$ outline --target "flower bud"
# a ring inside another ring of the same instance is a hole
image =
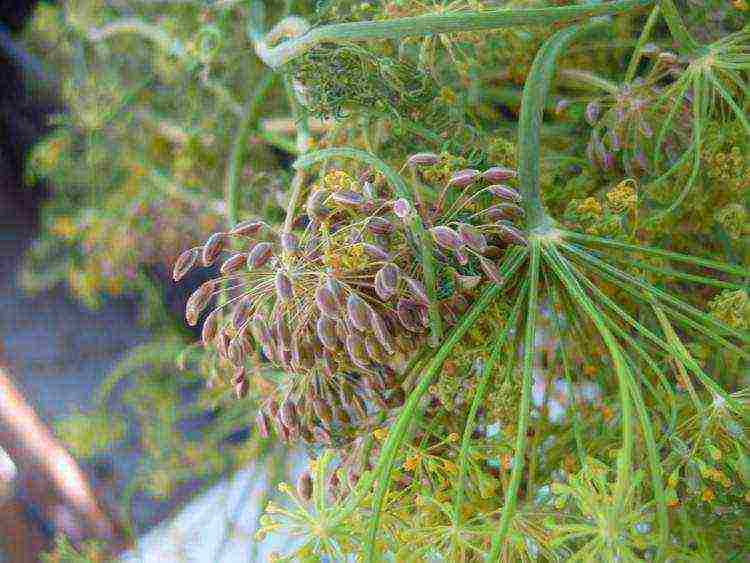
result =
[[[473,183],[480,174],[478,170],[470,169],[464,169],[456,172],[452,175],[448,183],[448,186],[463,188]]]
[[[419,333],[424,332],[424,329],[421,324],[420,315],[418,310],[419,304],[415,301],[407,299],[400,299],[397,305],[396,312],[401,325],[409,331]]]
[[[280,413],[281,421],[284,426],[291,430],[297,429],[299,422],[295,403],[292,400],[288,399],[281,404]]]
[[[497,227],[504,241],[515,245],[526,246],[528,241],[523,233],[518,229],[512,226],[503,224],[496,224]]]

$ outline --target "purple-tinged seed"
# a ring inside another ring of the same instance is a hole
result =
[[[462,188],[472,184],[480,174],[478,170],[472,169],[465,169],[457,171],[453,174],[448,182],[448,186]]]
[[[483,211],[481,213],[485,214],[489,220],[494,221],[505,218],[510,218],[519,216],[524,217],[524,209],[517,205],[509,203],[499,203],[501,204],[496,204],[487,208]]]
[[[407,161],[407,165],[412,166],[429,166],[437,164],[440,160],[439,156],[433,153],[426,152],[424,153],[417,153],[412,155],[408,157]]]
[[[486,181],[494,184],[495,183],[506,181],[515,178],[518,173],[514,170],[506,167],[498,166],[493,166],[482,172],[482,178]]]
[[[309,501],[311,499],[313,490],[313,482],[309,472],[305,471],[299,478],[297,482],[297,492],[300,498],[305,501]]]
[[[378,341],[388,354],[392,354],[396,351],[394,349],[393,338],[385,320],[373,310],[371,310],[370,323],[374,334]]]
[[[237,235],[241,236],[252,237],[256,236],[265,225],[262,221],[252,220],[247,220],[249,221],[244,221],[238,224],[232,229],[229,232],[230,235]]]
[[[418,305],[416,301],[405,299],[400,299],[397,305],[396,311],[401,325],[409,331],[412,332],[420,333],[424,331],[419,318]]]
[[[493,282],[498,285],[504,284],[504,279],[495,263],[491,260],[484,257],[480,257],[480,265],[483,271],[489,279]]]
[[[348,319],[357,330],[362,331],[370,330],[370,323],[369,306],[357,294],[351,293],[347,300],[347,305]]]
[[[206,242],[203,248],[201,256],[202,264],[207,267],[212,265],[224,248],[226,241],[226,233],[213,233]]]
[[[282,233],[280,236],[280,241],[282,250],[287,254],[292,255],[296,255],[299,251],[299,239],[296,234],[292,233]]]
[[[455,250],[461,247],[463,243],[458,234],[452,229],[446,226],[437,226],[430,229],[429,231],[436,243],[442,247],[449,250]]]
[[[391,263],[387,263],[375,274],[375,290],[377,295],[384,301],[389,300],[396,292],[398,284],[400,272],[398,267]]]
[[[318,338],[324,347],[332,351],[339,349],[339,341],[336,332],[336,322],[325,316],[318,317],[316,324],[316,332]]]
[[[208,347],[217,334],[220,312],[217,308],[209,314],[204,321],[201,334],[202,341],[204,346]]]
[[[242,269],[246,265],[247,257],[247,253],[239,253],[235,254],[226,260],[222,265],[219,272],[223,275],[228,275],[238,271]]]
[[[528,241],[523,233],[518,229],[512,226],[501,224],[496,224],[497,227],[503,240],[509,243],[522,246],[527,246]]]
[[[267,414],[263,411],[259,411],[256,416],[255,420],[256,426],[258,430],[259,435],[264,439],[269,437],[270,435],[269,429],[270,421]]]
[[[339,317],[339,305],[335,296],[327,286],[319,286],[315,294],[316,305],[322,314],[330,318],[335,319]]]
[[[186,320],[190,326],[195,326],[202,311],[204,310],[211,298],[215,287],[215,283],[213,280],[209,280],[201,285],[190,297],[186,304]]]
[[[198,249],[191,249],[182,253],[175,262],[173,270],[173,280],[176,282],[180,281],[194,266],[197,261],[199,253]]]
[[[587,104],[585,111],[585,119],[591,126],[595,125],[599,118],[601,110],[599,103],[596,101],[592,101]]]
[[[374,216],[368,219],[367,225],[367,229],[372,233],[376,235],[386,235],[390,234],[394,231],[394,227],[392,223],[386,219],[382,217]]]
[[[483,253],[487,247],[487,242],[485,236],[477,229],[471,225],[464,223],[460,223],[458,226],[458,235],[462,243],[479,253]]]
[[[356,207],[362,205],[365,201],[362,194],[349,190],[342,190],[340,191],[334,192],[330,199],[337,203],[346,206],[351,206]]]
[[[366,370],[369,366],[370,362],[365,349],[364,339],[356,333],[352,333],[347,336],[346,343],[346,349],[349,356],[353,363],[358,367]]]
[[[254,246],[252,250],[249,253],[247,259],[247,268],[250,270],[258,269],[264,266],[270,259],[273,255],[273,247],[271,243],[267,242],[260,242]]]
[[[287,275],[280,270],[278,270],[275,277],[275,286],[277,297],[280,302],[286,302],[291,300],[294,296],[293,286]]]
[[[415,279],[410,277],[404,276],[403,278],[406,283],[414,296],[415,296],[418,302],[424,305],[428,306],[430,302],[429,297],[423,284],[419,281]]]
[[[517,204],[520,204],[522,200],[521,194],[516,190],[504,184],[493,184],[487,188],[491,194],[503,200],[513,202]]]
[[[363,243],[362,248],[367,255],[375,260],[384,262],[389,260],[391,255],[381,247],[377,245],[367,243]]]

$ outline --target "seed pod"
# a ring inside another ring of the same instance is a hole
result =
[[[424,153],[417,153],[409,156],[406,162],[408,166],[429,166],[437,164],[440,160],[439,156],[433,153],[426,152]]]
[[[448,186],[463,188],[473,183],[480,174],[478,170],[472,169],[465,169],[457,171],[453,174],[448,182]]]
[[[367,243],[363,243],[362,248],[367,255],[374,259],[378,261],[388,261],[390,258],[390,254],[380,247],[376,245]]]
[[[316,331],[318,338],[324,347],[332,351],[335,351],[339,349],[339,341],[336,334],[336,322],[325,316],[318,317],[316,324]]]
[[[349,190],[342,190],[340,191],[334,192],[331,198],[335,202],[345,206],[349,206],[356,207],[361,206],[364,202],[364,197],[360,194],[356,192]]]
[[[347,298],[347,293],[344,288],[342,284],[336,279],[332,277],[328,277],[326,281],[326,287],[333,295],[338,303],[340,308],[345,306]]]
[[[370,309],[363,299],[353,293],[349,295],[347,302],[347,307],[348,319],[355,328],[360,331],[365,331],[370,328],[369,317],[370,317],[369,312]]]
[[[299,251],[299,238],[293,233],[282,233],[280,236],[280,241],[283,252],[284,252],[290,255],[296,255]]]
[[[326,401],[319,397],[314,397],[312,401],[313,410],[317,418],[323,422],[325,426],[330,426],[333,419],[332,411],[330,405]]]
[[[324,206],[325,202],[331,194],[329,191],[323,190],[319,190],[312,193],[309,197],[307,203],[307,212],[310,217],[318,220],[323,221],[332,213],[331,209]]]
[[[226,331],[221,331],[215,339],[215,344],[217,351],[222,358],[227,358],[227,350],[231,339],[226,333]]]
[[[175,262],[173,270],[173,280],[176,282],[180,281],[194,266],[196,264],[199,253],[198,249],[191,249],[182,253]]]
[[[282,315],[278,315],[275,320],[273,325],[277,348],[280,350],[290,350],[291,334],[287,323]]]
[[[186,304],[186,320],[190,326],[195,326],[201,313],[205,308],[213,295],[215,284],[213,280],[209,280],[201,285],[190,297]]]
[[[392,355],[395,351],[394,348],[393,339],[389,330],[386,321],[381,316],[371,309],[370,313],[370,323],[375,337],[388,354]]]
[[[259,411],[256,416],[255,420],[258,430],[259,434],[263,439],[268,438],[270,434],[269,429],[270,421],[267,414],[263,411]]]
[[[309,501],[311,499],[313,490],[313,482],[309,472],[305,471],[300,476],[297,482],[297,492],[300,498],[305,501]]]
[[[224,248],[226,240],[226,233],[213,233],[206,242],[203,248],[201,257],[203,266],[211,266]]]
[[[289,278],[281,270],[277,270],[275,278],[275,286],[277,297],[280,302],[286,302],[294,298],[294,293],[292,284]]]
[[[365,349],[369,357],[376,362],[381,363],[387,361],[385,351],[376,338],[372,335],[368,335],[365,339]]]
[[[518,216],[523,218],[524,214],[524,210],[520,206],[509,203],[500,203],[486,208],[482,213],[486,215],[490,220],[495,221],[505,218],[510,218]]]
[[[367,223],[367,229],[372,233],[376,235],[387,235],[392,233],[395,229],[392,223],[386,219],[378,216],[374,216],[370,217]]]
[[[401,325],[409,331],[412,332],[420,333],[424,331],[419,317],[418,304],[416,301],[405,299],[400,299],[397,305],[396,311]]]
[[[463,244],[458,234],[452,229],[446,226],[437,226],[430,229],[429,231],[436,243],[447,250],[456,250]]]
[[[401,198],[393,202],[392,207],[394,212],[398,217],[402,219],[406,219],[410,215],[412,211],[412,206],[408,200]]]
[[[220,311],[217,308],[208,315],[204,321],[201,334],[202,341],[204,346],[208,347],[217,334]]]
[[[485,237],[477,228],[465,223],[460,223],[458,226],[458,235],[462,243],[474,250],[480,253],[483,253],[487,247],[487,242]]]
[[[504,279],[500,272],[498,268],[493,261],[488,259],[484,257],[480,257],[480,264],[483,271],[489,279],[498,285],[504,285]]]
[[[500,166],[494,166],[489,168],[482,173],[482,178],[486,181],[494,184],[495,183],[509,180],[514,178],[517,176],[517,172],[512,169]]]
[[[247,253],[240,253],[232,256],[225,261],[222,265],[220,271],[224,275],[228,275],[237,271],[241,269],[245,266],[247,258]]]
[[[591,126],[595,125],[599,118],[600,112],[600,104],[596,101],[592,101],[587,104],[585,111],[585,119]]]
[[[238,329],[245,324],[253,308],[254,303],[251,297],[249,296],[243,298],[234,306],[232,316],[232,324],[235,329]]]
[[[248,237],[253,237],[257,235],[265,224],[261,221],[253,220],[247,220],[249,221],[244,221],[238,224],[232,229],[229,232],[230,235],[236,235]]]
[[[522,246],[526,246],[528,242],[524,234],[518,229],[512,226],[499,223],[496,225],[503,240],[509,243]]]
[[[254,270],[263,267],[270,259],[273,255],[273,248],[270,242],[260,242],[254,246],[252,250],[249,252],[247,260],[247,266],[249,270]]]
[[[320,312],[324,315],[335,320],[339,317],[339,305],[333,293],[325,286],[320,285],[317,289],[315,295],[316,304]]]
[[[556,103],[554,114],[559,117],[564,114],[567,109],[570,105],[570,101],[565,99],[561,99]]]
[[[459,285],[463,290],[467,291],[471,291],[477,287],[481,281],[481,276],[468,276],[458,275],[456,279],[457,279]]]
[[[404,276],[403,278],[406,283],[414,296],[416,297],[417,301],[425,305],[429,305],[430,301],[424,285],[419,281],[410,277]]]
[[[346,344],[346,349],[350,358],[355,365],[363,369],[368,369],[370,362],[365,347],[364,341],[362,337],[355,333],[347,335]]]
[[[490,193],[495,196],[501,199],[519,204],[521,203],[522,197],[520,193],[514,189],[506,185],[502,184],[494,184],[487,188]]]
[[[253,317],[250,322],[251,331],[256,341],[263,345],[271,345],[273,342],[273,337],[264,317],[257,312]]]
[[[292,400],[288,399],[282,403],[279,413],[280,412],[281,421],[284,426],[291,430],[296,430],[298,426],[299,422],[295,403]]]
[[[399,268],[391,263],[387,263],[375,274],[375,290],[378,296],[384,301],[389,300],[395,293],[397,289],[399,278]]]

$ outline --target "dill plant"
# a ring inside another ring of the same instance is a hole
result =
[[[248,105],[236,113],[236,136],[223,141],[224,162],[195,172],[224,174],[223,194],[193,193],[196,206],[221,197],[227,221],[205,230],[205,243],[187,241],[173,265],[177,282],[199,267],[220,267],[186,301],[186,321],[202,325],[202,346],[187,349],[224,412],[255,423],[251,444],[265,444],[270,435],[307,448],[311,464],[295,486],[283,483],[261,519],[257,539],[279,533],[292,539],[285,560],[691,561],[740,560],[746,556],[750,493],[748,370],[750,326],[747,202],[749,41],[746,3],[627,0],[590,3],[394,2],[236,3],[218,26],[197,36],[243,60],[215,58],[221,72],[185,49],[164,21],[113,13],[86,36],[97,45],[115,45],[115,38],[145,37],[156,51],[186,66],[159,68],[164,87],[199,84],[218,100],[241,94]],[[258,156],[272,179],[265,185],[243,185],[240,173],[249,137],[297,157],[290,169],[263,152]],[[287,138],[264,134],[260,119],[264,112],[292,117]],[[280,180],[280,214],[256,203]],[[229,83],[252,67],[252,88]],[[189,17],[190,8],[161,8]],[[206,110],[205,99],[196,100],[196,116]],[[239,20],[247,38],[234,36]]]

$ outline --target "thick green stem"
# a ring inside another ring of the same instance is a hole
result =
[[[523,474],[528,438],[527,434],[531,405],[531,398],[533,379],[533,363],[535,348],[536,320],[538,304],[541,244],[539,239],[531,239],[531,253],[529,271],[529,285],[525,326],[523,361],[522,389],[516,427],[517,427],[514,456],[510,482],[506,491],[502,514],[497,530],[492,539],[492,546],[487,561],[494,562],[499,560],[500,551],[510,528],[511,520],[515,512],[518,492]]]
[[[685,25],[673,1],[674,0],[660,0],[660,6],[661,12],[666,22],[672,36],[677,43],[680,51],[684,54],[691,54],[700,47],[700,44],[694,39]]]
[[[519,120],[518,151],[519,173],[519,184],[522,195],[528,230],[542,232],[552,227],[552,220],[543,205],[540,190],[540,141],[544,107],[555,69],[557,57],[568,44],[578,36],[606,23],[604,20],[596,20],[585,25],[569,27],[557,33],[548,40],[537,53],[529,73],[524,87]]]
[[[322,26],[305,32],[274,47],[270,47],[268,37],[276,38],[294,31],[295,27],[305,30],[297,17],[289,22],[282,20],[265,39],[255,41],[256,51],[268,66],[276,68],[306,52],[321,42],[342,42],[372,39],[397,39],[401,37],[488,30],[521,26],[558,24],[591,17],[629,12],[635,9],[652,4],[654,0],[619,0],[611,3],[531,9],[508,9],[477,12],[458,12],[450,14],[415,16],[382,21],[352,22]]]
[[[649,16],[639,37],[629,62],[624,81],[627,84],[631,82],[634,78],[642,56],[642,51],[649,39],[654,26],[657,23],[660,9],[658,5],[653,8],[653,9]]]
[[[257,85],[253,94],[245,108],[234,139],[230,159],[227,167],[225,183],[225,191],[228,226],[232,227],[238,222],[239,208],[239,183],[246,153],[247,140],[251,131],[257,127],[261,105],[267,93],[272,87],[276,77],[275,73],[268,73]]]

